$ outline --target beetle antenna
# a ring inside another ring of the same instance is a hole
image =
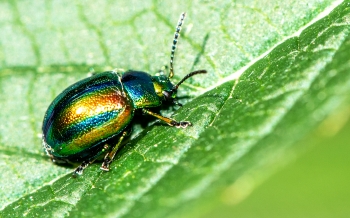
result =
[[[172,47],[170,61],[170,67],[169,78],[172,78],[174,76],[174,72],[173,65],[175,53],[176,47],[178,40],[178,39],[180,35],[181,27],[183,24],[186,13],[184,11],[180,16],[176,29],[174,36]]]
[[[178,88],[184,81],[193,76],[199,74],[204,74],[208,72],[205,70],[196,70],[198,71],[194,71],[188,74],[179,82],[174,86],[172,90],[174,91],[178,89]]]

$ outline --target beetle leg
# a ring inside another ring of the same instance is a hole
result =
[[[95,161],[95,159],[91,160],[93,161],[83,161],[80,166],[79,166],[75,169],[73,173],[73,177],[76,177],[78,175],[82,175],[83,171],[87,166]]]
[[[170,118],[164,117],[158,114],[153,112],[146,109],[142,109],[143,112],[147,114],[155,117],[167,123],[168,125],[177,127],[178,128],[185,128],[193,125],[188,121],[177,121]]]
[[[101,166],[100,169],[104,171],[109,171],[109,167],[114,158],[116,153],[120,147],[124,138],[128,135],[128,131],[124,131],[120,137],[117,144],[115,145],[111,151],[107,153]]]
[[[79,166],[75,169],[73,173],[73,177],[76,177],[78,175],[82,175],[83,171],[86,167],[94,162],[98,157],[109,149],[109,145],[107,144],[105,144],[102,150],[98,152],[95,156],[90,159],[86,161],[83,161],[80,166]]]

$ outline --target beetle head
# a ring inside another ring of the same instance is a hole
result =
[[[154,76],[153,78],[153,82],[155,89],[156,92],[159,97],[163,97],[165,101],[171,101],[177,104],[180,104],[175,101],[178,88],[184,81],[193,76],[199,74],[203,74],[208,72],[205,70],[197,70],[199,71],[194,71],[188,74],[179,82],[175,85],[171,83],[170,78],[165,76],[165,75]]]

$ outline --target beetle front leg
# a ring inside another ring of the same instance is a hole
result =
[[[120,137],[117,144],[115,145],[111,151],[107,153],[101,166],[100,169],[104,171],[109,171],[109,167],[114,158],[116,153],[120,147],[124,138],[128,135],[128,131],[124,131]]]
[[[171,126],[174,126],[178,128],[185,128],[193,125],[188,121],[177,121],[170,118],[164,117],[158,114],[153,112],[146,109],[142,109],[143,112],[147,114],[155,117],[165,122],[166,123]]]

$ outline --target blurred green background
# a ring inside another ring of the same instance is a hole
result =
[[[319,128],[299,142],[299,147],[309,147],[302,154],[294,159],[288,164],[270,176],[255,189],[245,198],[235,204],[219,204],[217,208],[200,217],[206,218],[213,217],[239,217],[243,218],[254,217],[266,218],[279,217],[289,218],[302,217],[328,218],[330,217],[345,218],[350,216],[350,188],[349,184],[350,178],[350,111],[350,107],[348,106],[342,109],[340,113],[331,115],[319,126]]]

